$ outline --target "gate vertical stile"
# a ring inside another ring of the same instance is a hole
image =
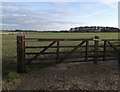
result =
[[[57,48],[56,59],[56,63],[60,62],[59,61],[59,49],[60,41],[57,41]]]
[[[120,65],[120,50],[118,50],[117,59],[118,57],[118,65]],[[117,43],[119,49],[120,45],[120,40],[118,38],[118,45]]]
[[[88,59],[88,55],[89,51],[88,53],[89,49],[89,42],[90,41],[86,40],[86,47],[85,60],[87,63]]]
[[[94,59],[93,61],[96,65],[98,62],[98,53],[99,41],[99,36],[95,36],[94,39],[95,37],[94,42]]]
[[[25,35],[21,34],[18,34],[17,37],[17,71],[18,73],[22,73],[25,72],[25,43],[24,38],[25,40]]]
[[[103,61],[107,60],[106,59],[106,47],[107,43],[105,39],[104,42],[103,53],[104,51],[103,55],[104,53],[103,57]]]

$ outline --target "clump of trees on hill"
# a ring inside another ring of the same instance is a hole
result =
[[[107,27],[93,26],[89,26],[91,27],[86,26],[84,27],[80,27],[70,28],[70,30],[68,31],[73,32],[120,32],[120,29],[113,27]]]

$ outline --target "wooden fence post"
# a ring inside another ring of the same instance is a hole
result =
[[[18,73],[22,73],[25,72],[25,40],[24,42],[25,36],[21,34],[18,34],[17,37],[17,71]]]
[[[96,65],[98,62],[98,53],[99,41],[99,36],[95,36],[94,39],[94,59],[93,61]]]

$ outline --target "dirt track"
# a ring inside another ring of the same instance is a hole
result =
[[[23,80],[20,85],[15,88],[15,90],[118,90],[118,65],[116,61],[107,61],[105,62],[99,62],[99,64],[97,65],[94,64],[89,62],[85,63],[68,63],[64,64],[64,63],[53,66],[47,67],[48,68],[43,68],[37,71],[36,71],[32,74],[28,74]]]

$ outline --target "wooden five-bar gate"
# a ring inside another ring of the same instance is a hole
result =
[[[43,59],[37,57],[44,57],[45,62],[48,58],[49,63],[51,61],[53,61],[49,59],[52,57],[53,54],[55,63],[68,62],[76,62],[74,61],[80,62],[84,62],[93,61],[93,63],[97,64],[99,60],[100,61],[103,61],[110,60],[112,56],[113,57],[112,60],[118,60],[120,65],[119,56],[118,58],[119,52],[119,42],[118,42],[120,39],[99,39],[99,36],[91,37],[93,38],[83,39],[49,39],[31,38],[25,38],[25,35],[17,35],[17,72],[21,73],[26,71],[26,65],[27,65],[36,60],[42,61]],[[46,46],[42,43],[47,42],[47,44]],[[34,49],[37,49],[37,53],[36,50],[34,53]],[[52,52],[47,52],[47,50],[51,51]],[[50,49],[56,49],[54,50],[48,50]],[[61,49],[65,49],[63,50],[59,50]],[[26,50],[30,50],[29,52]],[[72,57],[72,53],[73,55],[74,57]],[[66,43],[69,42],[69,44]],[[65,50],[67,48],[69,49]],[[26,44],[28,43],[29,45]],[[68,45],[63,45],[66,44]],[[73,44],[72,46],[70,45]],[[50,55],[52,56],[47,56]],[[77,57],[78,55],[78,58],[75,57]],[[29,57],[30,55],[30,59]],[[65,43],[62,43],[63,42]],[[33,44],[30,44],[31,43]],[[35,44],[36,43],[38,44]]]

